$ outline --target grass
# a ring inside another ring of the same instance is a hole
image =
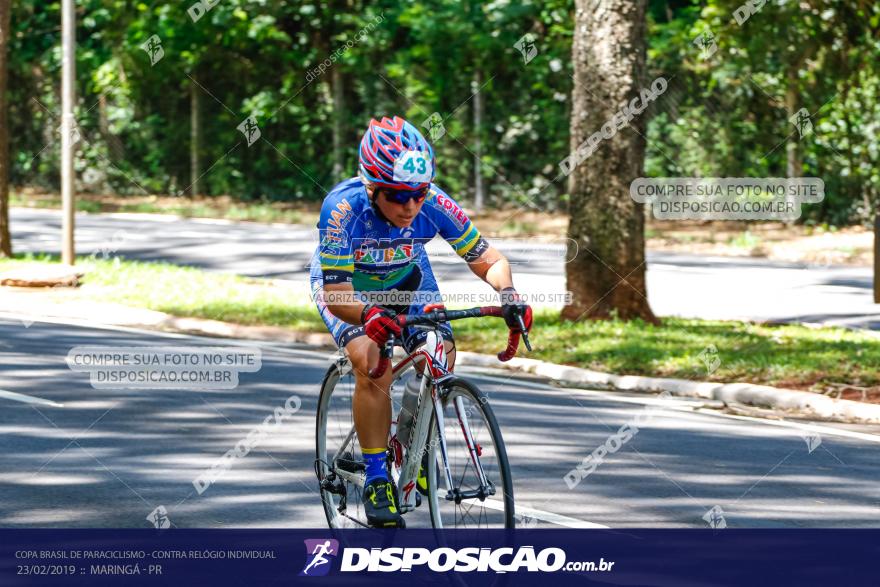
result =
[[[561,321],[556,313],[538,313],[532,341],[535,351],[531,357],[602,371],[629,374],[729,382],[740,381],[819,391],[880,386],[880,372],[871,365],[880,364],[880,340],[867,333],[835,328],[810,328],[799,325],[767,325],[733,321],[664,318],[660,327],[639,321],[600,321],[572,324]],[[505,334],[504,324],[487,324],[463,323],[455,326],[457,340],[467,349],[498,350]]]
[[[797,325],[765,325],[746,322],[666,318],[660,327],[638,321],[562,322],[556,312],[538,311],[532,339],[535,350],[529,357],[609,372],[714,381],[741,381],[819,391],[880,388],[880,340],[869,333],[836,328],[813,328]],[[205,318],[255,325],[274,325],[315,332],[325,332],[323,323],[309,300],[282,283],[211,272],[170,264],[84,257],[77,264],[87,274],[78,290],[57,290],[47,293],[62,299],[86,299],[111,302],[165,312],[180,316]],[[501,349],[507,337],[503,321],[488,319],[454,323],[459,349],[493,354]],[[57,258],[43,255],[0,260],[0,272],[23,264],[57,262]]]
[[[86,274],[77,290],[61,289],[49,292],[60,300],[79,299],[103,301],[164,312],[178,316],[204,318],[253,325],[279,325],[301,330],[319,331],[324,326],[313,306],[307,305],[304,300],[299,303],[290,303],[296,296],[287,285],[266,280],[258,280],[229,274],[209,272],[200,269],[159,262],[140,262],[124,260],[120,258],[79,257],[76,266]],[[57,256],[41,255],[35,256],[25,255],[9,260],[0,259],[0,272],[27,264],[57,262]]]
[[[751,232],[747,230],[735,236],[730,238],[729,243],[732,246],[751,250],[760,245],[762,241],[760,237],[751,233]]]

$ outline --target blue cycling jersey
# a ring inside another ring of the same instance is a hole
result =
[[[368,291],[393,288],[407,279],[421,262],[427,262],[424,246],[438,234],[450,244],[459,256],[469,261],[477,258],[488,248],[488,244],[457,203],[438,187],[432,183],[420,212],[407,228],[398,228],[380,216],[371,204],[365,187],[359,178],[353,178],[336,185],[324,200],[318,224],[320,243],[316,252],[318,263],[313,264],[312,279],[322,278],[324,284],[351,283],[356,291]]]

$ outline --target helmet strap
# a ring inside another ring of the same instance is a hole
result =
[[[375,186],[371,188],[364,186],[368,193],[368,198],[371,204],[372,209],[379,219],[388,223],[392,224],[390,220],[384,215],[375,201],[378,197],[379,188]]]

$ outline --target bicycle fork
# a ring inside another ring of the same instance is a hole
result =
[[[430,331],[424,346],[432,351],[425,366],[425,376],[422,381],[413,436],[400,478],[405,484],[400,488],[403,496],[401,507],[402,512],[411,511],[415,506],[414,487],[424,451],[439,448],[447,489],[446,500],[460,504],[462,500],[478,498],[482,501],[487,497],[495,494],[495,487],[488,481],[480,461],[480,448],[474,440],[462,398],[458,397],[454,399],[454,406],[461,430],[464,436],[469,456],[479,480],[479,488],[465,491],[456,486],[452,475],[445,432],[445,420],[442,403],[444,382],[453,376],[447,370],[447,361],[442,339],[436,332]],[[437,435],[436,440],[427,438],[432,415],[436,423]]]
[[[434,412],[439,434],[439,443],[448,490],[445,499],[460,504],[462,500],[478,498],[482,501],[487,497],[495,494],[495,489],[487,479],[480,460],[480,450],[473,438],[471,430],[461,397],[455,398],[454,403],[457,418],[464,437],[470,458],[479,479],[479,488],[467,491],[463,491],[454,484],[449,463],[448,452],[444,430],[445,418],[442,411],[441,394],[435,394],[434,401]]]

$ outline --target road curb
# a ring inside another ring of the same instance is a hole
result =
[[[276,326],[251,326],[206,319],[178,317],[171,315],[167,315],[164,319],[152,325],[144,324],[129,324],[129,326],[139,326],[172,332],[224,338],[236,338],[267,341],[304,344],[315,347],[335,349],[336,345],[329,333],[318,333],[304,332]]]
[[[721,383],[627,375],[618,375],[552,363],[540,360],[516,357],[506,363],[499,362],[496,356],[459,350],[456,361],[458,365],[505,369],[542,376],[568,387],[587,387],[634,392],[657,393],[665,391],[677,396],[716,400],[728,404],[740,404],[784,411],[805,418],[880,424],[880,405],[831,398],[813,393],[746,383]],[[332,337],[327,333],[304,332],[276,326],[253,326],[199,318],[177,317],[166,313],[102,303],[100,314],[95,307],[58,304],[31,308],[33,317],[44,316],[93,320],[98,323],[204,336],[302,344],[317,348],[336,349]],[[28,304],[18,303],[19,309]]]
[[[834,399],[814,393],[746,383],[728,383],[702,382],[679,379],[610,374],[533,359],[515,358],[506,363],[500,363],[496,356],[462,351],[457,353],[457,365],[498,368],[534,374],[549,378],[566,387],[594,387],[624,391],[657,393],[665,391],[677,396],[716,400],[728,404],[741,404],[790,412],[800,416],[816,419],[868,423],[880,423],[880,405],[862,403],[850,400]]]
[[[880,424],[880,405],[835,399],[814,393],[746,383],[720,383],[606,373],[534,359],[516,357],[505,363],[500,362],[496,356],[459,350],[456,360],[457,365],[491,368],[500,368],[547,377],[565,387],[589,387],[623,391],[650,393],[668,392],[672,395],[720,401],[726,404],[740,404],[778,410],[813,419]],[[195,318],[179,318],[170,315],[158,325],[162,329],[211,336],[300,343],[323,348],[337,348],[329,334],[300,332],[281,327],[265,326],[248,326]]]

